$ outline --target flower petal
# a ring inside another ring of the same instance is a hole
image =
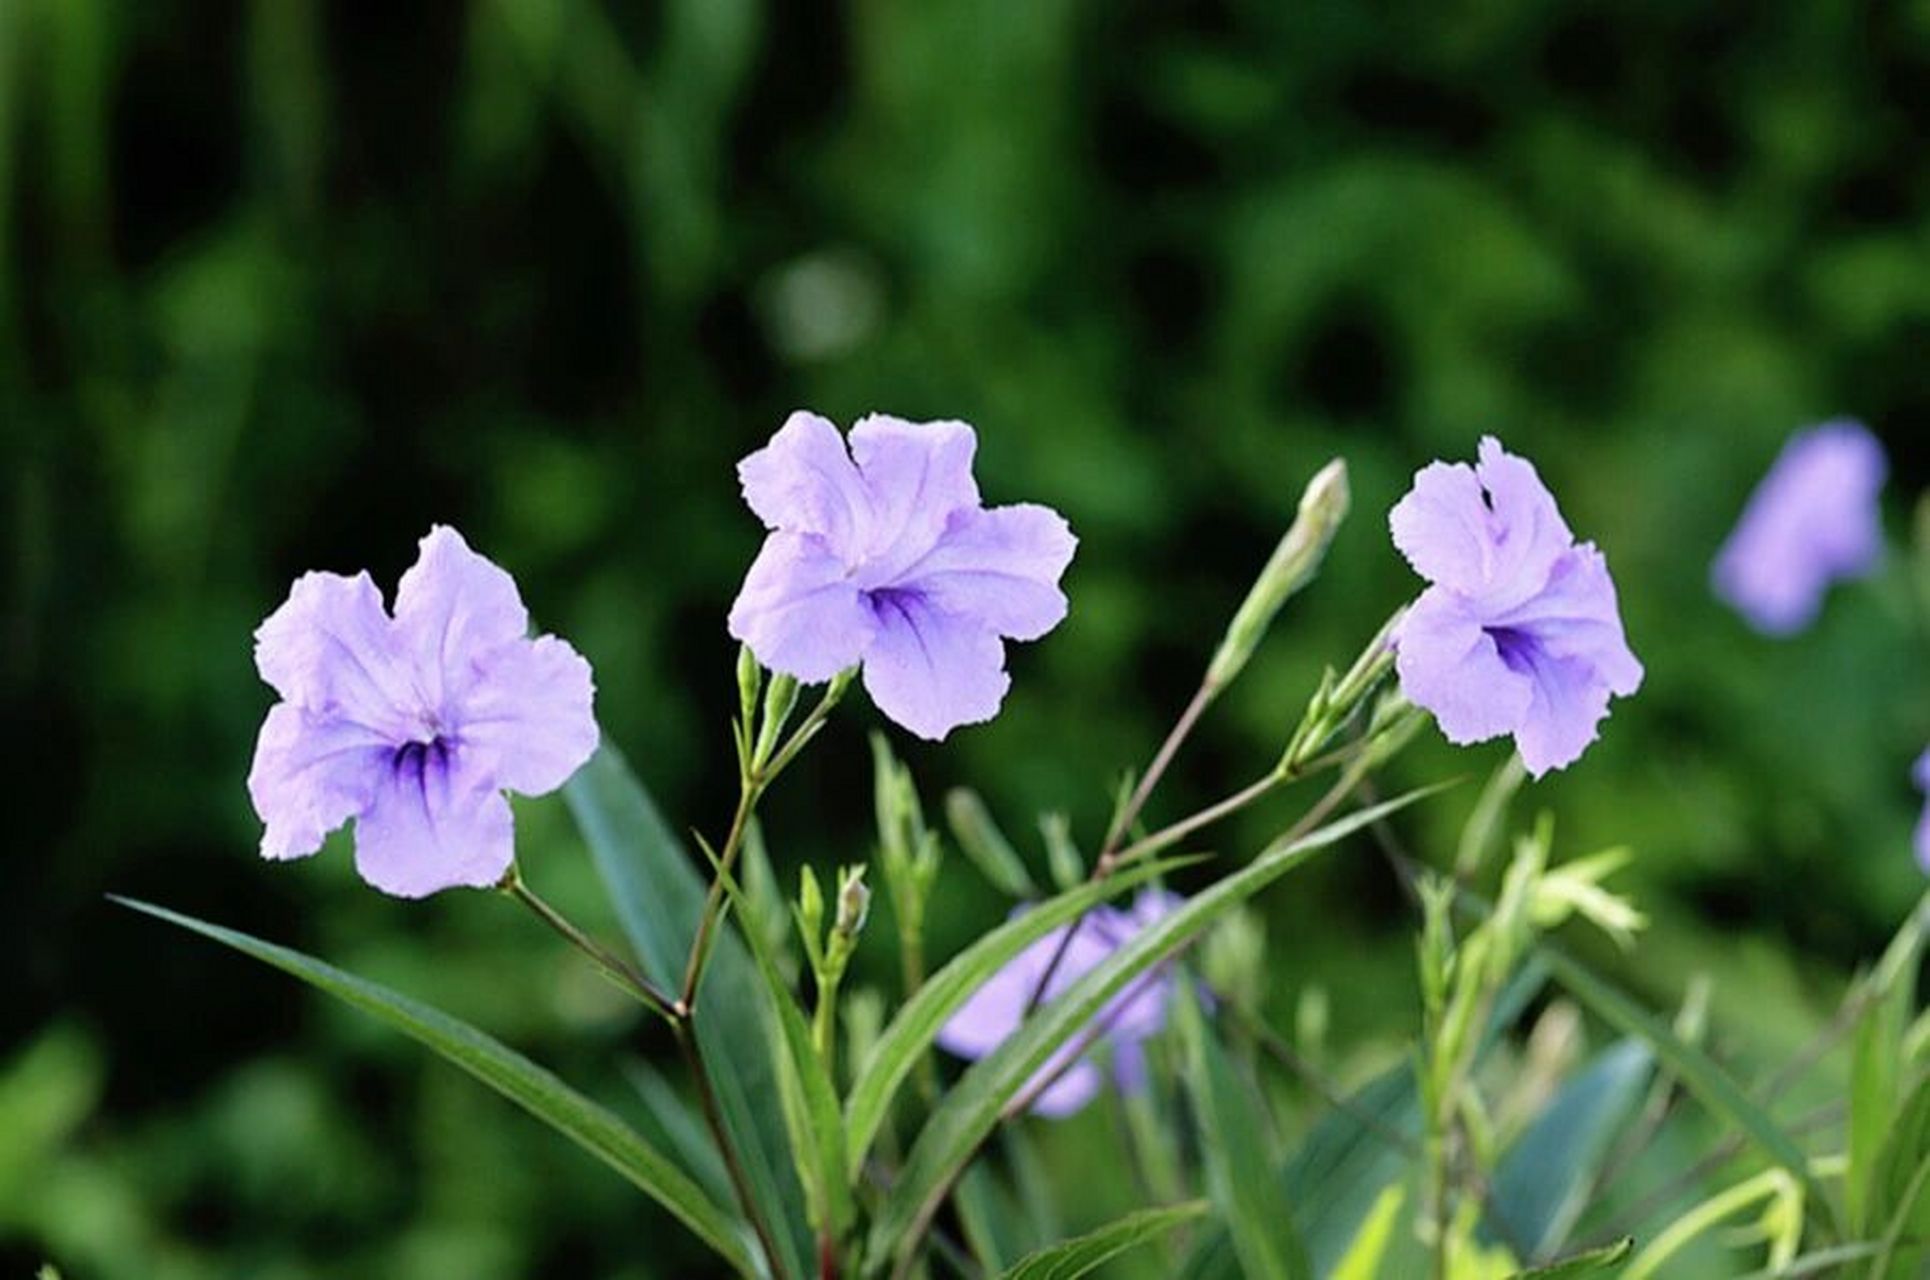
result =
[[[1602,553],[1591,544],[1579,544],[1557,560],[1541,592],[1515,609],[1487,618],[1487,626],[1526,633],[1539,649],[1557,658],[1579,660],[1592,668],[1607,689],[1620,696],[1630,696],[1641,686],[1644,668],[1628,646],[1619,612],[1616,590]]]
[[[1574,544],[1574,537],[1562,517],[1555,500],[1530,461],[1507,452],[1493,436],[1480,440],[1476,472],[1492,506],[1492,547],[1483,597],[1494,607],[1501,607],[1539,592],[1558,558]]]
[[[1397,639],[1396,666],[1403,694],[1411,701],[1432,713],[1449,741],[1463,746],[1515,731],[1534,694],[1528,678],[1505,663],[1494,639],[1485,631],[1466,600],[1443,586],[1425,590],[1401,622]]]
[[[1479,479],[1468,464],[1435,462],[1417,472],[1409,492],[1390,510],[1389,525],[1393,542],[1415,571],[1428,581],[1469,594],[1478,593],[1485,584],[1490,550],[1489,512]]]
[[[1104,1076],[1088,1055],[1066,1068],[1033,1100],[1029,1110],[1032,1114],[1054,1119],[1065,1118],[1084,1108],[1097,1096],[1104,1084]],[[1058,1070],[1060,1059],[1055,1059],[1038,1073],[1042,1076]]]
[[[953,512],[978,507],[981,498],[971,471],[977,442],[972,427],[958,420],[915,423],[876,413],[859,420],[850,433],[851,451],[870,497],[872,523],[865,546],[868,556],[866,588],[894,583],[904,567],[923,557],[937,542]]]
[[[1003,644],[996,634],[977,620],[942,611],[914,592],[876,592],[871,598],[878,629],[864,656],[864,683],[875,704],[886,716],[916,735],[936,742],[957,726],[987,721],[995,716],[1011,681],[1004,670]]]
[[[488,656],[496,650],[525,640],[530,622],[514,581],[506,571],[472,550],[456,530],[437,525],[421,540],[418,561],[401,577],[396,600],[396,629],[413,662],[419,687],[431,710],[441,715],[475,683]]]
[[[1514,736],[1521,758],[1531,776],[1537,778],[1576,761],[1597,737],[1599,724],[1608,714],[1609,689],[1594,666],[1586,660],[1556,657],[1530,644],[1519,656],[1529,669],[1534,696]]]
[[[1915,832],[1914,844],[1918,863],[1926,872],[1930,872],[1930,750],[1926,750],[1919,758],[1914,768],[1913,774],[1917,787],[1926,793],[1926,803]]]
[[[795,411],[766,446],[744,458],[737,466],[745,501],[769,529],[822,536],[834,550],[855,556],[871,526],[870,497],[836,427],[820,415]]]
[[[763,665],[809,683],[824,681],[859,661],[879,627],[839,557],[832,553],[822,538],[788,532],[770,534],[748,573],[728,618],[729,635],[748,645]]]
[[[1019,640],[1036,640],[1065,618],[1068,603],[1058,585],[1078,542],[1059,513],[1038,504],[1020,504],[989,509],[955,512],[934,548],[901,576],[901,582],[947,612],[973,618],[1000,635]]]
[[[278,861],[316,853],[327,835],[366,808],[392,749],[386,741],[366,727],[346,719],[321,716],[284,701],[271,708],[263,724],[247,783],[252,803],[265,828],[261,843],[262,856]]]
[[[462,704],[454,728],[461,741],[491,758],[496,784],[525,795],[541,795],[560,787],[597,749],[599,734],[593,711],[593,682],[590,664],[567,643],[550,635],[497,650],[482,663],[479,675]]]
[[[356,821],[356,868],[371,886],[397,897],[418,898],[455,886],[489,887],[499,882],[513,861],[513,822],[507,799],[497,788],[481,755],[456,747],[415,744],[393,755],[378,776],[371,805]]]
[[[1860,423],[1840,421],[1817,427],[1793,436],[1753,495],[1711,569],[1715,592],[1765,634],[1784,635],[1801,630],[1812,622],[1830,585],[1838,579],[1862,576],[1874,570],[1883,550],[1879,497],[1888,469],[1882,446]]]
[[[406,656],[377,588],[365,572],[352,577],[312,571],[295,581],[287,601],[270,615],[255,632],[255,658],[260,675],[287,701],[325,718],[344,718],[399,740],[412,733],[421,700]]]

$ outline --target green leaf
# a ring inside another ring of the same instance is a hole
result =
[[[1038,892],[1023,863],[992,817],[977,793],[966,788],[955,788],[946,795],[945,804],[947,818],[958,846],[990,884],[1012,898],[1022,900],[1036,897]]]
[[[1631,1111],[1639,1105],[1653,1068],[1653,1057],[1642,1041],[1630,1039],[1612,1045],[1565,1085],[1503,1158],[1493,1180],[1489,1213],[1498,1238],[1532,1258],[1545,1257],[1559,1249],[1579,1215],[1592,1178]]]
[[[756,929],[743,932],[783,1037],[785,1052],[779,1056],[780,1082],[787,1120],[797,1157],[797,1171],[809,1190],[813,1220],[835,1239],[841,1239],[851,1222],[854,1206],[844,1176],[844,1121],[828,1066],[816,1046],[800,1006],[782,976],[769,947]],[[725,879],[732,899],[742,908],[746,899],[731,877]]]
[[[1544,944],[1536,949],[1558,982],[1601,1018],[1625,1034],[1640,1038],[1705,1106],[1743,1131],[1771,1161],[1786,1171],[1803,1186],[1806,1211],[1817,1216],[1832,1236],[1837,1233],[1828,1196],[1813,1175],[1802,1151],[1765,1111],[1755,1104],[1721,1067],[1618,989],[1560,950]]]
[[[813,1274],[804,1192],[795,1171],[789,1134],[777,1100],[782,1085],[774,1051],[778,1039],[758,975],[735,929],[721,929],[699,996],[694,1028],[725,1130],[739,1156],[754,1209],[774,1238],[782,1276],[801,1277]],[[589,763],[565,785],[564,794],[609,893],[620,922],[646,974],[668,990],[677,990],[706,895],[706,882],[616,748],[606,741]]]
[[[1926,897],[1892,941],[1876,969],[1850,998],[1865,1001],[1852,1045],[1845,1193],[1848,1219],[1858,1234],[1868,1234],[1880,1225],[1866,1213],[1878,1158],[1901,1100],[1905,1033],[1915,1010],[1916,980],[1926,910],[1930,910],[1930,899]]]
[[[1133,1213],[1093,1232],[1035,1252],[1002,1273],[1001,1280],[1077,1280],[1118,1255],[1157,1239],[1177,1226],[1202,1215],[1208,1206],[1197,1201],[1168,1207],[1154,1208]]]
[[[1044,935],[1078,917],[1110,897],[1197,859],[1155,861],[1127,868],[1103,882],[1083,885],[1039,904],[984,935],[931,976],[897,1012],[861,1066],[845,1105],[847,1175],[855,1183],[897,1091],[929,1047],[944,1023],[990,975]]]
[[[1871,1280],[1921,1276],[1924,1262],[1930,1259],[1924,1241],[1930,1238],[1930,1077],[1919,1081],[1903,1107],[1890,1116],[1890,1132],[1877,1159],[1867,1205],[1871,1223],[1883,1223],[1882,1249],[1867,1271]]]
[[[866,1260],[876,1269],[890,1253],[905,1258],[916,1246],[954,1179],[998,1122],[1003,1108],[1066,1042],[1086,1028],[1102,1009],[1137,977],[1176,954],[1220,917],[1343,838],[1441,789],[1433,786],[1366,808],[1294,841],[1275,843],[1247,865],[1185,901],[1172,912],[1141,931],[1043,1007],[1019,1031],[969,1069],[929,1117],[874,1222]]]
[[[1513,1280],[1576,1280],[1580,1277],[1596,1275],[1620,1264],[1633,1249],[1633,1239],[1625,1238],[1613,1244],[1578,1254],[1546,1265],[1515,1273]]]
[[[616,1170],[680,1220],[742,1273],[755,1271],[743,1224],[721,1209],[669,1159],[608,1110],[577,1092],[553,1074],[461,1020],[304,954],[144,902],[115,897],[126,906],[208,937],[282,970],[403,1032],[485,1083]]]
[[[734,1196],[725,1165],[701,1117],[660,1071],[642,1059],[628,1059],[621,1063],[623,1073],[640,1097],[660,1136],[683,1167],[718,1204],[734,1204]]]
[[[1332,1274],[1381,1195],[1410,1171],[1417,1163],[1421,1126],[1418,1090],[1411,1061],[1386,1069],[1348,1097],[1344,1106],[1329,1107],[1313,1126],[1280,1175],[1316,1275]],[[1531,959],[1496,1001],[1481,1045],[1484,1053],[1540,991],[1546,981],[1546,968]],[[1203,1236],[1180,1274],[1187,1280],[1217,1280],[1237,1276],[1237,1261],[1225,1233],[1216,1231]]]
[[[1349,1246],[1332,1273],[1331,1280],[1375,1280],[1379,1275],[1405,1195],[1405,1189],[1397,1183],[1384,1188]]]
[[[1275,1172],[1266,1139],[1271,1126],[1248,1082],[1242,1081],[1199,1010],[1197,1001],[1182,983],[1173,1000],[1176,1021],[1186,1047],[1188,1091],[1200,1133],[1201,1155],[1216,1212],[1230,1233],[1244,1275],[1252,1280],[1303,1280],[1311,1274],[1303,1246],[1293,1226],[1293,1212]]]

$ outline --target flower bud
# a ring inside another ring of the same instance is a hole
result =
[[[736,668],[736,675],[740,699],[740,716],[747,733],[754,720],[762,684],[762,668],[748,645],[740,645]]]
[[[795,911],[800,936],[814,969],[822,969],[821,940],[823,927],[824,903],[821,888],[813,870],[806,865],[800,868],[800,886]]]
[[[1214,691],[1231,682],[1244,667],[1285,601],[1313,578],[1350,506],[1346,464],[1336,458],[1316,473],[1303,492],[1294,522],[1282,538],[1230,624],[1210,664],[1204,683]]]
[[[777,750],[782,731],[797,703],[799,692],[799,683],[795,678],[781,673],[773,673],[764,693],[762,716],[753,758],[755,766],[759,768],[768,763]]]
[[[854,939],[862,930],[868,917],[871,894],[865,880],[865,867],[861,865],[842,867],[839,873],[838,905],[833,927],[834,934],[843,939]]]

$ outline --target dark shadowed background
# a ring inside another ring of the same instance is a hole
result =
[[[667,1276],[702,1274],[686,1237],[621,1183],[451,1070],[278,976],[104,902],[110,890],[150,898],[306,949],[450,1007],[624,1106],[618,1055],[664,1050],[613,995],[502,902],[468,891],[403,905],[358,884],[340,838],[307,863],[264,865],[242,781],[268,693],[253,674],[249,633],[305,568],[368,569],[389,589],[431,522],[450,522],[518,577],[534,613],[596,665],[600,715],[680,826],[721,827],[734,791],[727,723],[735,694],[723,615],[759,539],[730,469],[797,407],[971,420],[987,498],[1054,504],[1082,537],[1066,626],[1016,653],[1004,716],[933,749],[894,735],[929,799],[969,779],[1038,866],[1037,815],[1063,809],[1090,847],[1116,776],[1150,754],[1314,469],[1335,453],[1351,462],[1356,508],[1320,581],[1295,603],[1153,805],[1166,818],[1243,783],[1277,754],[1323,662],[1344,662],[1417,584],[1388,544],[1383,516],[1417,467],[1493,433],[1538,461],[1577,531],[1606,550],[1649,681],[1582,764],[1531,789],[1571,855],[1626,841],[1652,930],[1633,954],[1598,956],[1663,1010],[1707,972],[1718,1046],[1765,1069],[1786,1058],[1918,895],[1908,766],[1930,735],[1930,683],[1908,529],[1930,465],[1930,9],[1917,6],[1534,3],[1381,6],[974,1],[520,0],[398,5],[0,0],[0,685],[8,791],[0,934],[0,1274],[56,1258],[73,1278]],[[1763,641],[1709,599],[1707,562],[1788,431],[1835,414],[1865,419],[1891,450],[1891,565],[1836,595],[1809,635]],[[1285,1023],[1324,991],[1335,1072],[1395,1051],[1416,1025],[1408,910],[1385,863],[1365,844],[1268,895],[1270,1002]],[[858,697],[768,805],[773,854],[827,869],[870,848],[868,706]],[[518,802],[521,856],[532,882],[600,928],[609,924],[560,801]],[[942,958],[1006,908],[954,858],[931,923]],[[1416,849],[1442,860],[1474,794],[1467,786],[1401,825]],[[1487,771],[1503,748],[1451,753],[1431,730],[1398,780]],[[1213,837],[1238,858],[1296,813],[1295,796]],[[1050,1134],[1054,1158],[1071,1159],[1095,1115]],[[896,968],[877,945],[865,973],[888,988]]]

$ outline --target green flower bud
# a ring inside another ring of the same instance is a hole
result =
[[[1216,690],[1231,682],[1246,664],[1284,603],[1314,577],[1351,503],[1346,466],[1342,459],[1334,459],[1319,471],[1308,484],[1300,500],[1296,518],[1279,543],[1230,624],[1208,668],[1205,685]]]

